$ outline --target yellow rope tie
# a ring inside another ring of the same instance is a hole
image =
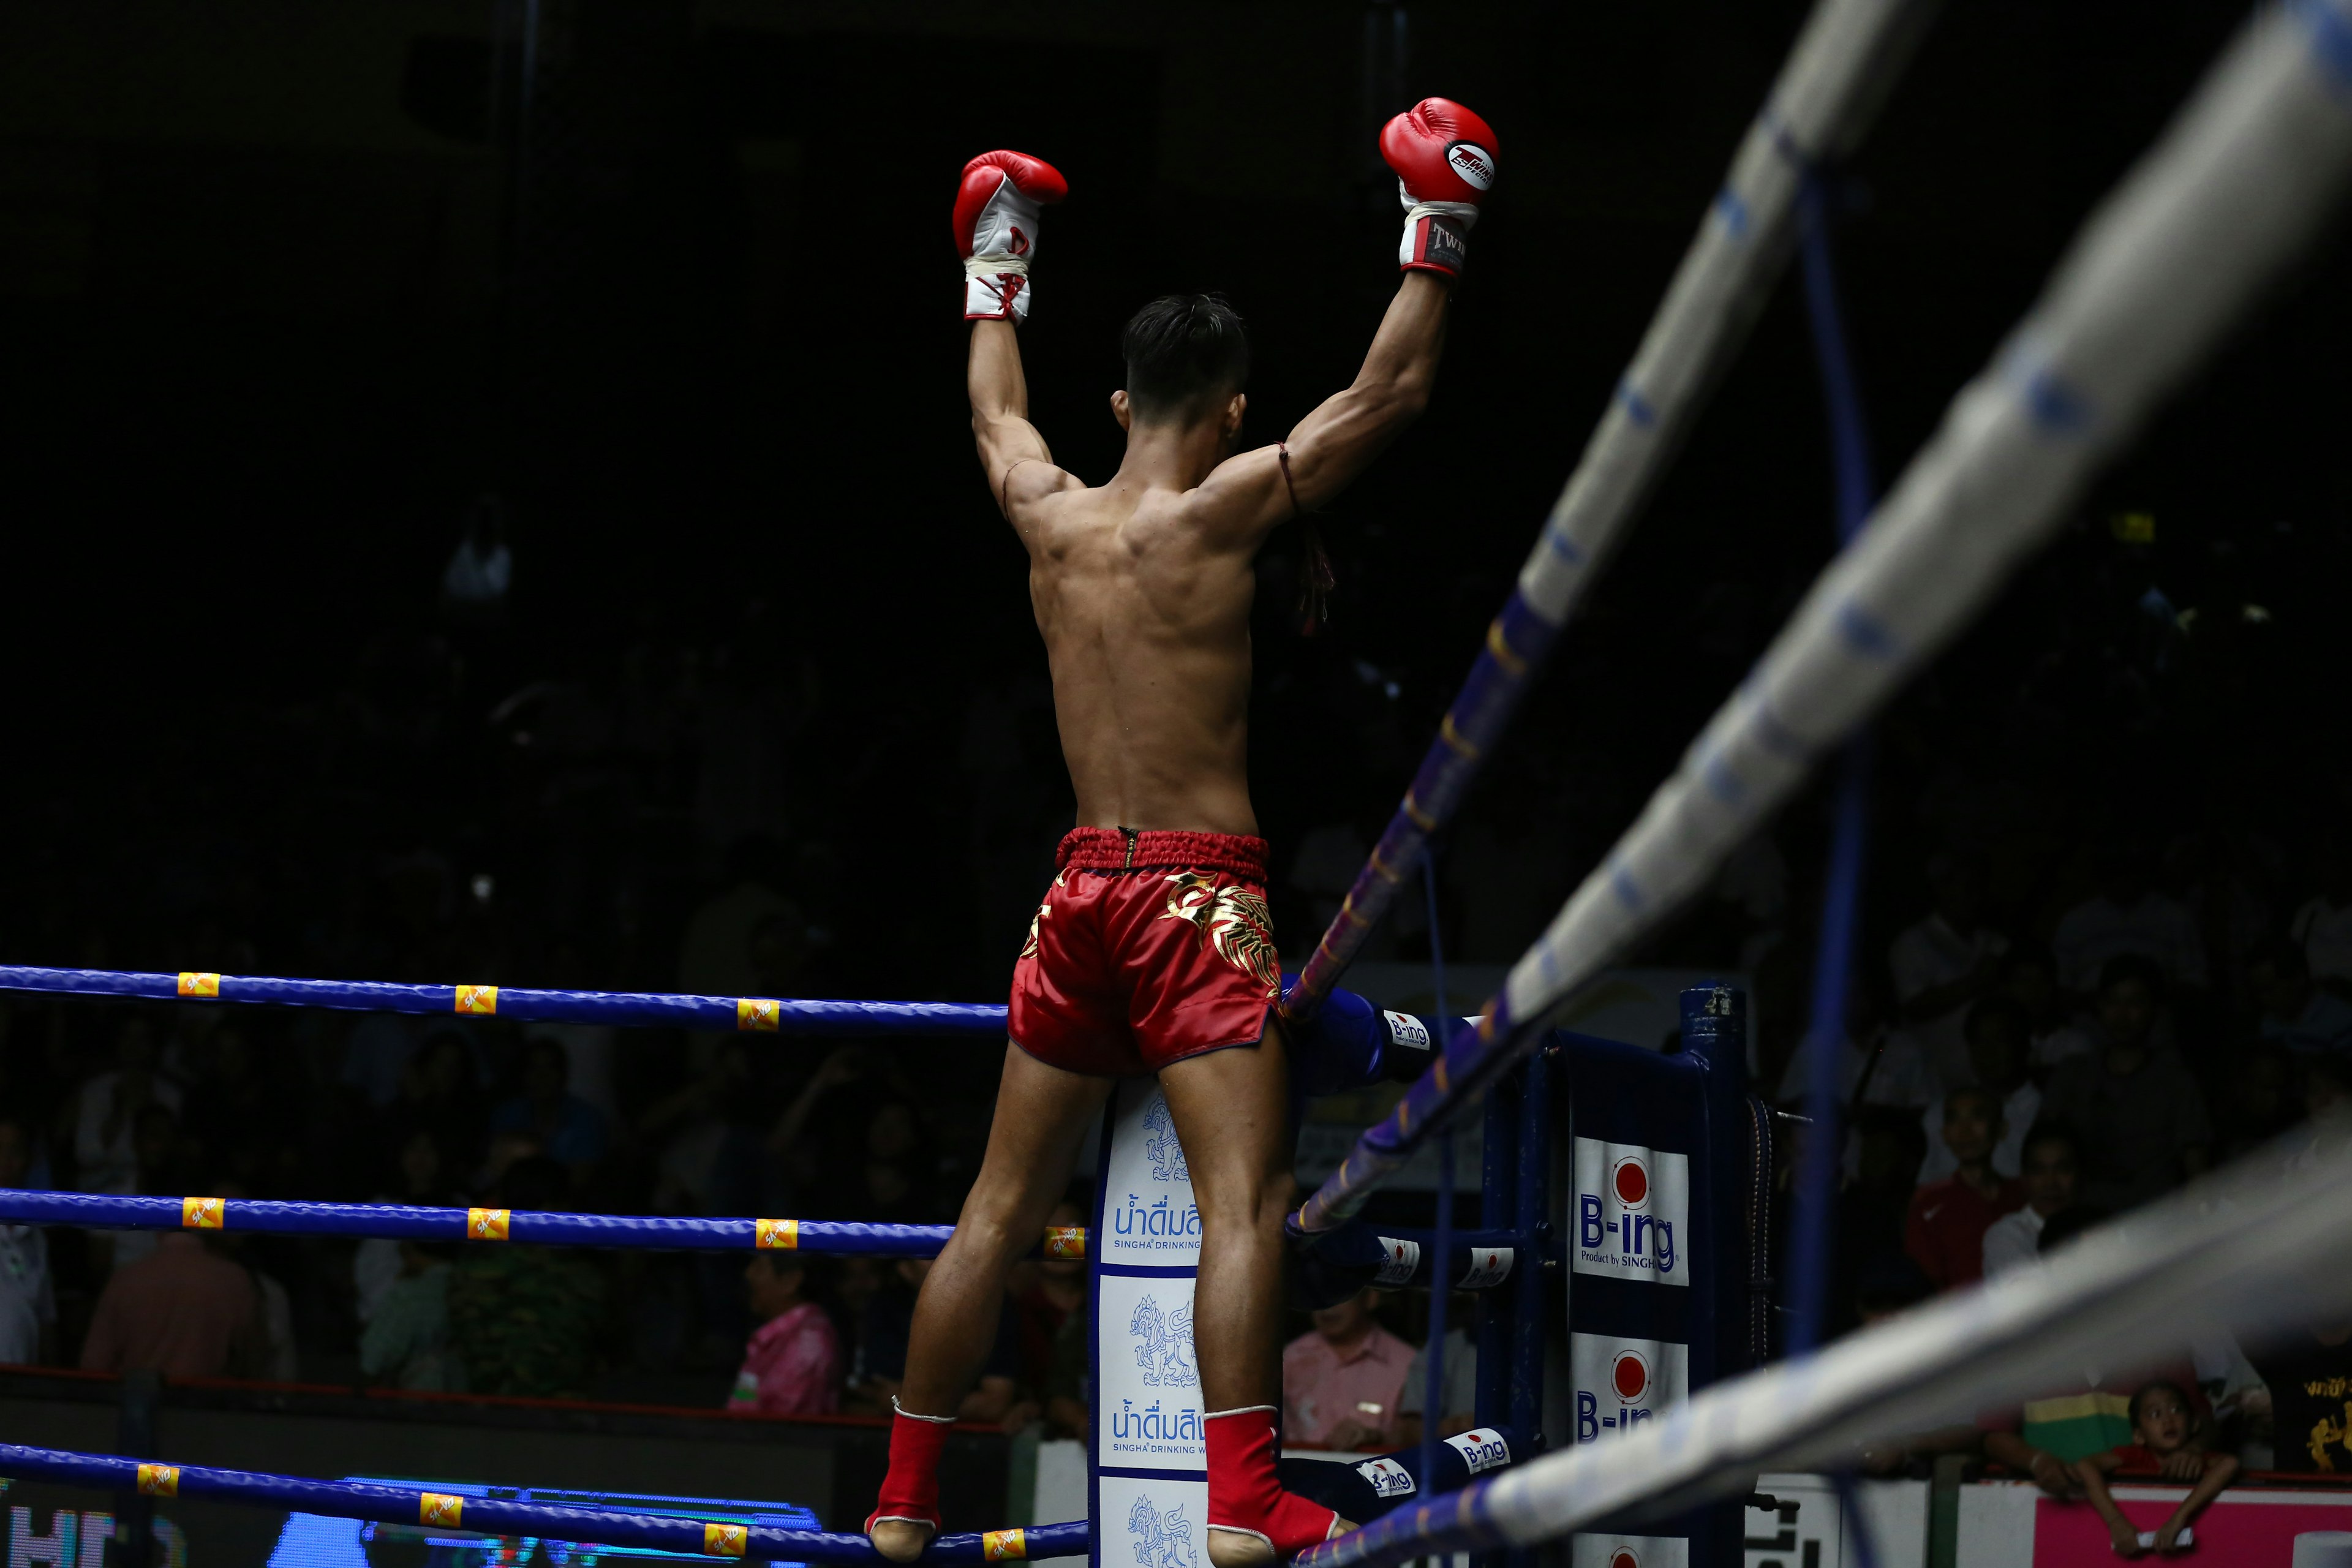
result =
[[[983,1532],[982,1542],[984,1561],[991,1562],[1027,1559],[1024,1531],[1018,1527]]]
[[[225,1200],[218,1197],[187,1196],[182,1202],[182,1228],[194,1229],[218,1230],[225,1226]]]
[[[755,1219],[755,1246],[757,1249],[773,1249],[796,1250],[799,1243],[799,1221],[793,1219]]]
[[[1453,716],[1450,710],[1441,722],[1440,738],[1466,761],[1477,761],[1482,754],[1481,750],[1460,734],[1454,724]]]
[[[748,1527],[740,1523],[708,1521],[704,1524],[703,1553],[707,1555],[740,1558],[744,1555],[748,1542]]]
[[[1438,826],[1437,820],[1422,809],[1413,795],[1409,792],[1402,803],[1402,808],[1409,819],[1424,833],[1434,832]]]
[[[739,998],[737,1002],[737,1026],[739,1031],[760,1032],[776,1032],[779,1026],[781,1009],[779,1001],[770,998]]]
[[[180,1471],[178,1467],[165,1464],[142,1462],[137,1467],[137,1491],[143,1496],[175,1497],[178,1493]]]
[[[419,1521],[423,1526],[440,1528],[458,1528],[462,1526],[464,1498],[457,1495],[435,1493],[427,1491],[419,1496]]]
[[[493,985],[460,984],[455,987],[454,1012],[460,1015],[472,1016],[493,1016],[497,1011],[498,986]]]
[[[1523,677],[1528,669],[1527,660],[1509,647],[1501,621],[1498,619],[1491,623],[1486,639],[1486,647],[1496,661],[1512,677]]]
[[[467,1212],[467,1240],[503,1242],[509,1238],[510,1211],[504,1208],[470,1207]]]
[[[216,999],[219,995],[221,977],[219,973],[211,972],[180,972],[177,978],[176,992],[180,997],[207,999]]]

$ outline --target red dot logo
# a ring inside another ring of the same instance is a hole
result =
[[[1640,1207],[1645,1204],[1650,1191],[1650,1183],[1645,1165],[1638,1157],[1628,1156],[1617,1163],[1612,1174],[1612,1184],[1619,1202],[1626,1207]]]
[[[1619,1548],[1610,1559],[1609,1568],[1640,1568],[1639,1560],[1630,1549]]]
[[[1637,1403],[1646,1392],[1650,1379],[1650,1371],[1644,1359],[1634,1352],[1622,1352],[1613,1364],[1612,1375],[1612,1384],[1619,1398],[1628,1404]]]

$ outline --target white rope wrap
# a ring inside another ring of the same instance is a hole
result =
[[[1002,253],[974,256],[964,259],[963,266],[967,278],[991,279],[1005,274],[1027,278],[1029,266],[1024,258]]]

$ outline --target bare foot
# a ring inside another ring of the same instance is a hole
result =
[[[919,1558],[937,1532],[929,1526],[908,1521],[876,1521],[869,1531],[869,1538],[879,1554],[894,1563],[911,1563]]]
[[[1210,1525],[1207,1530],[1207,1552],[1213,1568],[1269,1568],[1282,1557],[1265,1538],[1250,1532]],[[1357,1525],[1335,1515],[1325,1538],[1328,1540],[1355,1530]]]

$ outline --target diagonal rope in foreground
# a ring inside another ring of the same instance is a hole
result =
[[[1932,1427],[2080,1384],[2085,1365],[2114,1367],[2159,1361],[2199,1335],[2227,1330],[2252,1345],[2285,1328],[2341,1315],[2352,1302],[2352,1217],[2341,1195],[2352,1180],[2352,1143],[2324,1155],[2283,1161],[2275,1151],[2249,1157],[2218,1178],[2079,1238],[2040,1266],[1939,1300],[1815,1353],[1706,1389],[1623,1434],[1559,1451],[1434,1500],[1426,1510],[1402,1510],[1294,1560],[1302,1568],[1381,1568],[1444,1551],[1529,1545],[1607,1521],[1634,1523],[1748,1489],[1757,1472],[1832,1466],[1869,1440]]]
[[[1582,453],[1399,808],[1284,1004],[1302,1020],[1318,1009],[1387,908],[1432,834],[1452,818],[1486,755],[1498,742],[1558,634],[1629,527],[1758,314],[1790,253],[1798,194],[1811,167],[1856,145],[1934,9],[1933,0],[1820,0],[1732,163],[1642,342]]]
[[[1860,537],[1832,563],[1754,670],[1691,745],[1678,768],[1509,975],[1474,1031],[1466,1029],[1299,1212],[1304,1229],[1324,1231],[1349,1216],[1423,1140],[1532,1046],[1548,1016],[1579,986],[1672,913],[1806,777],[1817,757],[1846,738],[1973,616],[2025,556],[2054,532],[2080,489],[2168,393],[2216,348],[2241,313],[2315,237],[2352,172],[2352,0],[2294,0],[2252,21],[2158,142],[2085,224],[2035,306],[1981,374],[1959,392],[1936,437],[1915,458]]]

